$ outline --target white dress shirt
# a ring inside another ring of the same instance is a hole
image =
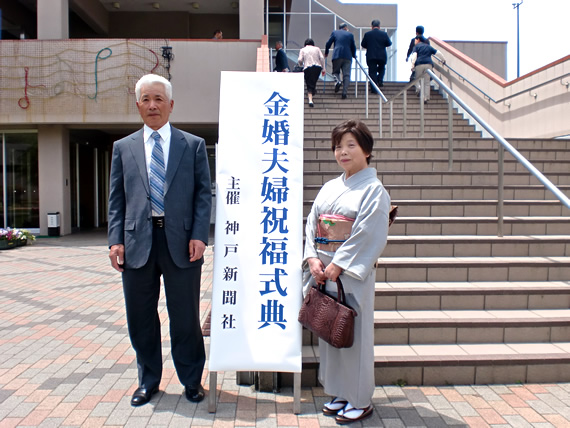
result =
[[[150,177],[150,167],[152,151],[154,146],[155,141],[151,136],[154,130],[149,127],[145,124],[143,128],[143,136],[145,147],[145,156],[147,172],[147,176]],[[165,166],[165,172],[167,171],[171,134],[171,127],[169,122],[168,122],[156,132],[160,133],[161,138],[160,142],[162,146],[163,150]]]

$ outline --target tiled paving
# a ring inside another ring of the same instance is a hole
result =
[[[137,408],[130,407],[130,397],[137,385],[136,365],[127,334],[120,277],[109,265],[104,231],[58,238],[41,238],[33,245],[0,252],[0,427],[136,427],[151,426],[178,427],[305,427],[336,426],[334,419],[321,415],[320,408],[327,399],[321,388],[302,388],[301,415],[293,415],[292,388],[284,388],[277,394],[256,391],[254,387],[236,385],[236,372],[218,373],[218,408],[215,414],[208,413],[207,400],[195,405],[181,396],[182,390],[174,370],[169,348],[167,319],[164,300],[160,301],[160,312],[163,323],[165,370],[159,393],[148,405]],[[387,427],[570,427],[570,383],[554,384],[529,384],[423,387],[387,385],[375,388],[373,417],[352,426]],[[210,306],[213,257],[209,246],[204,267],[201,305],[202,321],[206,319]],[[207,389],[209,378],[206,370],[203,381]]]

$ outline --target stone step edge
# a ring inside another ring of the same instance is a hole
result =
[[[444,170],[431,171],[423,170],[392,170],[384,169],[378,172],[378,176],[397,175],[442,175],[449,176],[460,175],[493,176],[497,177],[498,171],[463,170],[452,170],[454,171]],[[316,171],[312,170],[307,170],[302,173],[305,175],[331,175],[340,176],[342,171],[339,169],[332,170],[331,168],[326,170],[320,170]],[[505,171],[504,174],[511,176],[529,176],[529,172],[521,170],[522,171]],[[570,176],[570,171],[566,172],[549,172],[549,176],[555,175],[566,176]],[[384,162],[384,160],[377,160],[380,164]],[[465,187],[469,187],[471,185],[465,185]]]
[[[415,297],[428,296],[459,296],[490,295],[494,296],[501,295],[553,295],[570,293],[570,282],[557,281],[551,282],[536,281],[530,282],[516,282],[495,281],[491,282],[476,282],[426,283],[419,287],[417,282],[389,282],[391,283],[379,282],[375,282],[375,296],[411,296]],[[478,284],[495,284],[492,286]],[[461,284],[455,287],[450,284]]]
[[[419,311],[375,311],[375,316],[374,325],[376,330],[399,328],[489,328],[497,327],[504,328],[560,327],[565,327],[570,326],[570,317],[546,317],[526,319],[527,318],[476,318],[422,319],[418,318],[410,319],[378,318],[383,313],[404,313],[417,312]],[[447,313],[453,317],[453,312],[466,312],[459,310],[450,310],[440,311],[431,310],[419,312]],[[483,313],[497,311],[504,313],[509,310],[469,310],[469,312],[479,312]],[[556,310],[549,310],[537,309],[537,311],[544,312],[551,312]],[[516,309],[512,312],[524,312]],[[530,310],[524,310],[527,312],[533,312]]]
[[[487,353],[467,355],[424,355],[420,356],[416,355],[386,356],[379,355],[381,348],[387,345],[374,345],[375,351],[375,367],[414,367],[419,365],[430,366],[480,366],[499,365],[503,366],[518,365],[570,364],[570,353],[566,352],[562,352],[554,354],[546,353],[493,354]],[[303,368],[317,368],[319,363],[318,350],[318,345],[302,345],[302,360]],[[399,346],[411,348],[409,345],[397,345]],[[437,347],[438,345],[428,345],[431,347]],[[551,344],[556,344],[553,342],[547,342]],[[439,345],[443,347],[448,345]]]
[[[542,244],[546,241],[549,243],[570,243],[570,235],[509,235],[501,237],[497,236],[458,235],[449,235],[445,236],[435,235],[411,236],[395,235],[388,235],[388,242],[395,244],[403,244],[407,243],[412,244],[422,243],[431,244],[435,243],[442,244],[450,243],[451,244],[464,243],[466,242],[479,244],[488,243],[500,243],[511,244],[515,243],[534,244]]]
[[[379,258],[377,262],[377,267],[385,268],[406,267],[414,266],[414,268],[423,267],[430,267],[435,268],[464,266],[462,267],[508,267],[521,266],[526,267],[547,266],[570,267],[570,257],[561,256],[515,257],[498,256],[496,257],[391,257]]]
[[[445,205],[466,205],[470,206],[479,205],[490,205],[495,206],[498,204],[498,200],[488,199],[404,199],[400,199],[392,198],[391,203],[397,205],[408,206],[421,205],[419,206],[430,205],[440,206]],[[556,199],[506,199],[502,202],[506,205],[554,205],[558,206],[562,203]],[[303,204],[313,204],[313,199],[303,200]]]
[[[464,217],[448,216],[444,217],[440,216],[421,217],[411,216],[409,217],[397,215],[396,223],[413,223],[417,224],[426,223],[432,224],[437,223],[469,223],[473,222],[482,223],[497,223],[497,217],[476,217],[472,216]],[[570,216],[504,216],[503,219],[504,223],[562,223],[570,222]]]

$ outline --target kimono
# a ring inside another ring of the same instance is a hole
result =
[[[319,338],[320,367],[319,372],[319,379],[326,393],[335,397],[342,397],[358,408],[364,408],[371,404],[371,399],[375,388],[374,369],[374,322],[375,264],[387,243],[390,203],[390,197],[379,180],[375,169],[368,167],[345,179],[345,174],[326,183],[321,189],[314,202],[306,223],[306,234],[303,264],[303,294],[307,294],[310,288],[315,282],[309,271],[308,258],[318,257],[326,268],[331,262],[343,269],[341,277],[345,291],[347,303],[356,310],[354,344],[351,348],[336,349]],[[320,250],[314,240],[320,214],[338,214],[354,219],[351,234],[335,252]],[[337,292],[336,282],[327,281],[326,287],[327,293],[336,296]]]

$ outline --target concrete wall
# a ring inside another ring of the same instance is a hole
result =
[[[103,39],[104,40],[26,41],[3,41],[0,45],[0,56],[5,60],[0,82],[3,92],[0,102],[0,124],[23,125],[46,124],[67,124],[118,125],[141,124],[135,104],[134,85],[140,76],[151,71],[158,61],[157,73],[168,76],[161,53],[161,46],[165,44],[165,40]],[[216,124],[218,120],[220,71],[256,71],[257,50],[262,41],[217,41],[206,39],[201,40],[169,42],[174,56],[170,70],[175,91],[175,106],[172,121],[181,124]],[[45,61],[44,58],[58,58],[58,61]],[[25,47],[26,55],[17,55]],[[24,73],[28,73],[27,82]]]
[[[468,57],[448,44],[432,37],[431,42],[434,47],[443,52],[449,65],[456,71],[486,94],[486,96],[465,82],[452,72],[439,73],[446,84],[485,121],[505,138],[551,138],[570,134],[570,83],[570,76],[564,76],[570,73],[570,55],[509,82]],[[508,99],[504,98],[518,94]]]
[[[382,28],[397,28],[397,4],[377,4],[373,5],[361,4],[347,4],[341,3],[337,0],[319,0],[322,4],[352,24],[357,27],[370,27],[372,19],[380,19]]]
[[[491,71],[505,79],[507,78],[507,42],[488,42],[466,41],[446,41],[445,42],[463,53],[467,56],[484,66]]]

